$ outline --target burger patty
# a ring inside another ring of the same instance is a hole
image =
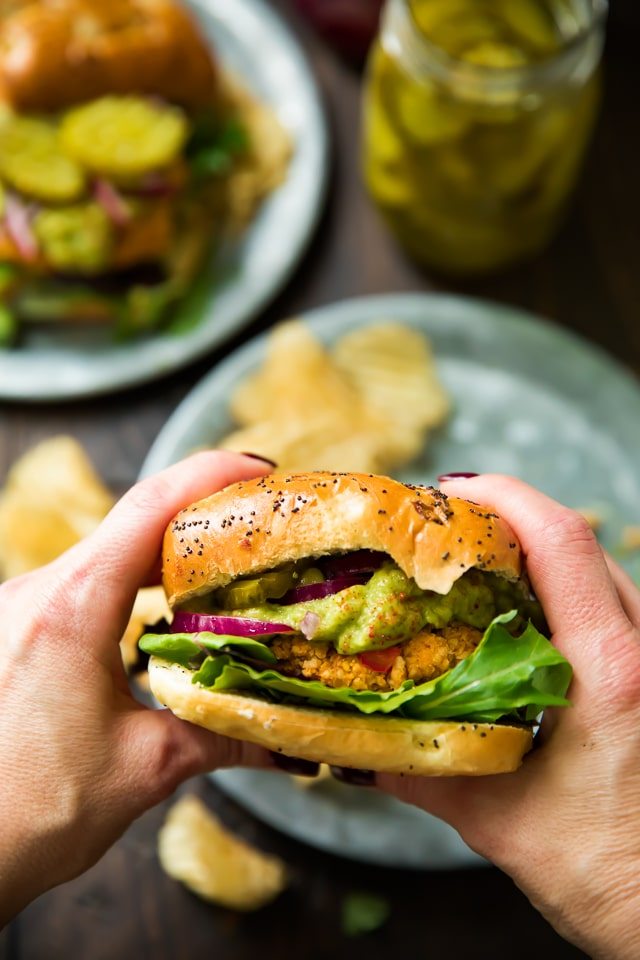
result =
[[[454,667],[473,652],[482,638],[482,632],[464,624],[454,623],[438,631],[424,630],[399,646],[399,652],[386,671],[373,669],[362,660],[366,655],[344,655],[337,652],[331,644],[312,643],[300,636],[279,636],[272,642],[271,649],[278,660],[277,669],[283,674],[309,680],[317,680],[331,687],[349,687],[356,690],[387,691],[397,689],[407,678],[419,683],[436,678]]]

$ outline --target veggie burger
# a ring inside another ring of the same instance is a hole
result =
[[[534,721],[546,706],[564,706],[572,668],[544,636],[544,619],[525,578],[521,548],[511,528],[495,513],[432,488],[405,484],[380,476],[319,472],[294,475],[274,475],[233,485],[179,512],[167,529],[163,549],[163,581],[174,616],[168,632],[144,635],[140,647],[150,655],[150,685],[155,696],[178,716],[224,735],[240,738],[283,754],[337,765],[408,774],[448,775],[501,773],[516,770],[532,742]]]
[[[0,11],[0,304],[0,339],[9,342],[20,322],[82,321],[111,323],[122,336],[155,327],[170,305],[186,293],[211,240],[213,215],[206,191],[218,175],[227,171],[236,153],[244,149],[243,129],[221,109],[218,94],[220,75],[208,44],[188,11],[172,0],[60,0],[15,0]]]

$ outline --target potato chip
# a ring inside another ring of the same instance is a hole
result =
[[[634,525],[629,525],[624,528],[622,534],[622,544],[623,549],[633,551],[640,550],[640,526]]]
[[[158,836],[158,852],[161,865],[168,875],[181,882],[191,891],[206,900],[235,910],[248,911],[258,909],[275,899],[287,884],[286,865],[277,857],[263,853],[229,832],[206,806],[194,795],[185,795],[172,807]]]
[[[164,590],[161,586],[139,589],[131,615],[129,623],[120,642],[120,648],[125,668],[128,672],[135,666],[139,658],[138,642],[143,634],[147,626],[153,626],[163,619],[170,621],[172,616]]]
[[[581,514],[595,533],[601,528],[604,519],[602,511],[600,509],[593,507],[587,507],[585,508],[578,508],[577,512]]]
[[[253,425],[228,436],[220,443],[224,448],[239,452],[250,450],[256,454],[265,456],[287,470],[297,471],[312,470],[349,470],[368,473],[375,472],[379,459],[377,455],[378,441],[370,432],[355,433],[353,425],[344,419],[335,419],[330,416],[311,420],[280,418]]]
[[[448,396],[440,382],[429,343],[423,335],[405,325],[389,322],[355,330],[341,338],[336,345],[334,356],[340,369],[352,379],[362,393],[366,404],[380,416],[404,425],[424,429],[439,426],[446,418],[450,405]]]
[[[386,323],[354,331],[339,340],[333,352],[328,351],[304,324],[296,320],[277,326],[269,338],[264,366],[238,386],[229,403],[233,417],[243,428],[225,438],[220,445],[238,452],[249,450],[275,461],[286,470],[327,470],[384,473],[413,459],[423,448],[428,430],[441,423],[449,410],[449,400],[438,379],[428,341],[416,331],[400,324]]]
[[[336,367],[327,351],[304,324],[298,321],[290,321],[278,325],[269,336],[265,361],[260,371],[238,387],[231,399],[231,412],[237,423],[246,425],[272,418],[314,420],[321,414],[332,412],[348,417],[361,405],[357,389]]]
[[[0,572],[4,579],[20,575],[48,563],[75,544],[79,539],[75,528],[63,515],[52,509],[50,504],[40,504],[31,497],[18,489],[3,494],[0,500]]]
[[[80,445],[72,437],[58,436],[45,441],[23,455],[10,470],[4,490],[0,496],[0,571],[5,578],[19,575],[51,561],[94,530],[112,506],[114,498],[101,481]]]

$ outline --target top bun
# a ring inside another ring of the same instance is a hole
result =
[[[0,97],[18,111],[52,111],[108,94],[147,94],[157,96],[191,110],[209,104],[214,97],[215,72],[210,51],[189,13],[171,0],[18,0],[0,14]]]
[[[384,477],[361,474],[319,472],[303,474],[274,475],[234,484],[180,512],[167,528],[163,546],[163,579],[170,605],[175,605],[218,588],[241,576],[270,569],[289,561],[361,549],[385,552],[423,589],[446,595],[456,580],[474,566],[515,581],[522,575],[523,565],[520,544],[508,524],[496,514],[466,500],[450,498],[434,488],[406,484]]]

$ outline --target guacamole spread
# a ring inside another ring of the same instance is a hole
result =
[[[460,578],[445,596],[422,590],[394,564],[388,563],[377,570],[366,584],[351,586],[329,597],[288,605],[268,602],[234,611],[229,611],[229,615],[281,623],[305,633],[315,643],[332,643],[340,654],[353,654],[394,646],[412,638],[427,625],[439,630],[454,620],[484,630],[499,612],[520,607],[524,598],[517,585],[505,584],[496,595],[492,578],[474,570]],[[312,631],[303,628],[303,621],[314,624]]]

